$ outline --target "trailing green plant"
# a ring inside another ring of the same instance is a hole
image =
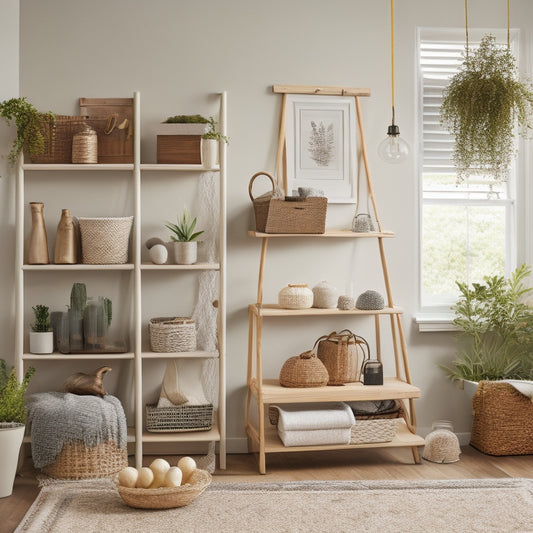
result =
[[[198,114],[193,115],[179,115],[168,117],[165,123],[195,123],[206,124],[210,121],[204,117]]]
[[[8,157],[9,162],[14,165],[17,161],[21,152],[26,149],[30,155],[39,155],[43,153],[45,148],[44,138],[40,126],[40,122],[46,121],[55,124],[55,116],[52,112],[43,113],[39,112],[32,104],[27,101],[26,97],[19,97],[0,102],[0,117],[4,118],[8,125],[14,120],[17,130],[17,134]]]
[[[8,374],[6,363],[4,359],[0,359],[0,423],[18,423],[25,424],[27,413],[24,399],[24,395],[31,380],[35,372],[35,368],[29,367],[26,371],[21,383],[18,382],[14,367]]]
[[[440,109],[440,122],[456,137],[453,156],[458,175],[458,180],[462,181],[472,173],[478,171],[497,181],[506,181],[514,152],[515,126],[519,126],[518,132],[521,136],[528,137],[533,129],[533,88],[530,82],[520,80],[515,59],[510,50],[497,45],[495,37],[489,34],[482,38],[479,48],[470,53],[467,47],[463,64],[443,92],[444,99]]]
[[[168,222],[164,225],[174,234],[170,237],[173,242],[188,242],[194,240],[204,232],[203,230],[195,232],[197,222],[197,218],[192,218],[186,206],[180,219],[178,216],[178,224],[175,224]]]
[[[214,117],[210,117],[208,121],[209,125],[209,130],[201,135],[202,139],[222,140],[227,143],[229,143],[229,138],[223,135],[217,131],[217,122]]]
[[[32,325],[32,331],[37,332],[47,332],[51,331],[51,324],[49,311],[49,307],[42,305],[37,305],[32,307],[35,317],[35,321]]]
[[[471,287],[464,283],[456,282],[461,294],[453,309],[455,313],[454,324],[460,331],[458,338],[458,350],[451,367],[442,367],[451,379],[464,379],[473,381],[509,379],[533,379],[533,309],[523,300],[533,289],[525,286],[524,282],[532,270],[526,265],[521,265],[507,278],[500,276],[484,277],[484,283],[473,283]]]

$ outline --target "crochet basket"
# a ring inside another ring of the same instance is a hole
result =
[[[494,381],[480,381],[472,402],[474,413],[470,445],[482,452],[494,456],[533,454],[533,403],[529,398],[518,391],[509,383]]]
[[[79,217],[79,224],[81,237],[82,261],[85,264],[122,264],[127,263],[128,259],[129,243],[129,238],[133,222],[133,216],[125,217]]]
[[[204,405],[180,405],[169,407],[161,407],[159,408],[154,405],[146,405],[146,430],[150,432],[167,432],[204,431],[212,429],[213,417],[213,404],[208,404]]]
[[[191,352],[196,350],[197,346],[197,338],[195,321],[189,318],[183,317],[159,317],[150,319],[149,328],[151,349],[155,352],[171,353],[180,352]]]
[[[302,309],[311,308],[313,304],[313,292],[308,288],[307,284],[289,284],[281,290],[278,295],[278,303],[281,308],[288,309]]]
[[[306,351],[297,356],[292,357],[285,361],[280,372],[279,381],[281,386],[299,388],[326,386],[329,378],[327,370],[324,365],[316,356],[312,351]]]

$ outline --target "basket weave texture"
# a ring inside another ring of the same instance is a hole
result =
[[[73,136],[85,128],[86,124],[86,117],[81,116],[55,115],[55,123],[48,119],[44,118],[39,123],[39,127],[44,139],[44,153],[31,156],[31,162],[36,164],[67,163],[72,163],[72,146]]]
[[[197,347],[197,338],[195,321],[185,317],[159,317],[150,319],[149,328],[151,349],[155,352],[165,352],[170,353],[195,351]]]
[[[278,295],[278,304],[285,309],[304,309],[312,307],[314,298],[313,293],[306,284],[290,284],[281,290]]]
[[[533,454],[533,403],[529,398],[518,391],[509,383],[494,381],[480,381],[472,402],[474,413],[470,445],[482,452],[494,456]]]
[[[154,405],[146,405],[146,429],[150,432],[167,432],[206,431],[211,429],[213,421],[213,404],[206,404],[204,405],[183,405],[159,408]]]
[[[77,164],[94,164],[98,163],[98,153],[97,151],[98,147],[97,134],[90,126],[86,125],[84,129],[73,136],[72,145],[72,163]]]
[[[273,198],[275,186],[274,180],[270,174],[264,172],[260,172],[251,177],[249,188],[249,194],[253,204],[257,232],[288,234],[292,233],[321,234],[325,233],[325,226],[328,202],[326,197],[299,197],[291,200]],[[260,174],[268,177],[272,184],[272,192],[254,198],[252,191],[253,182]]]
[[[326,386],[329,378],[327,370],[324,365],[316,356],[312,351],[306,351],[299,355],[292,357],[285,361],[281,369],[279,379],[280,385],[286,387],[301,388]]]
[[[163,487],[155,489],[131,488],[116,485],[120,496],[127,505],[135,508],[148,509],[166,509],[186,506],[196,498],[208,487],[211,482],[211,475],[206,470],[196,469],[192,474],[189,482],[184,485],[177,487]]]
[[[79,224],[81,237],[82,257],[83,264],[122,264],[127,263],[128,259],[129,243],[129,238],[133,222],[133,216],[126,217],[79,217]]]
[[[127,455],[127,451],[126,447],[120,449],[114,441],[107,441],[88,448],[83,441],[72,441],[74,442],[64,444],[62,450],[54,462],[41,468],[42,472],[54,478],[61,479],[71,479],[76,480],[83,479],[107,477],[115,474],[128,465]]]
[[[356,424],[351,429],[350,444],[374,443],[379,442],[388,442],[392,441],[397,431],[397,429],[400,419],[398,418],[375,418],[366,420],[356,419]]]

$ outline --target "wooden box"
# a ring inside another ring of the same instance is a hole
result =
[[[134,126],[133,107],[133,98],[80,98],[80,114],[87,117],[87,122],[98,134],[98,163],[133,163],[133,130]]]
[[[201,164],[201,134],[206,131],[206,124],[173,124],[163,123],[158,125],[157,132],[157,164]]]

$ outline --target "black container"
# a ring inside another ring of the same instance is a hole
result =
[[[362,374],[363,372],[363,381],[364,385],[383,385],[383,367],[381,362],[377,360],[366,360],[363,365]]]

